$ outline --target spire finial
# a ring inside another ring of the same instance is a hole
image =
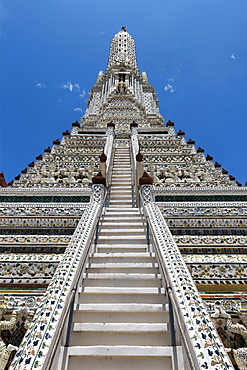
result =
[[[116,65],[124,64],[131,68],[137,68],[135,45],[134,41],[130,34],[126,31],[126,27],[124,25],[119,32],[113,37],[110,48],[110,52],[108,62],[108,68],[114,67],[115,69]]]

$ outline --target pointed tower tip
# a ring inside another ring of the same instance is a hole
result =
[[[124,63],[129,67],[133,68],[137,68],[136,56],[135,45],[134,41],[130,34],[126,31],[126,27],[124,25],[119,32],[113,37],[110,47],[110,52],[108,62],[108,68],[114,67],[119,64]]]

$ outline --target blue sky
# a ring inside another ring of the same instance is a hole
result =
[[[243,184],[247,181],[247,147],[246,143],[247,127],[247,54],[246,40],[247,32],[247,0],[242,0],[98,0],[1,0],[1,146],[0,169],[4,171],[8,182],[16,176],[47,147],[67,129],[71,129],[71,123],[81,118],[85,111],[88,93],[95,82],[98,71],[106,68],[111,38],[125,25],[136,43],[138,65],[141,71],[146,71],[150,82],[156,89],[160,103],[160,110],[165,120],[174,120],[176,130],[181,129],[186,132],[186,139],[191,138],[218,162]]]

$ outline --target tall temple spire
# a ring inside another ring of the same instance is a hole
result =
[[[140,127],[163,126],[164,122],[163,118],[159,112],[158,105],[158,100],[153,86],[149,85],[147,75],[144,71],[141,75],[137,67],[135,43],[131,35],[126,30],[124,26],[113,38],[111,43],[108,64],[105,74],[101,71],[99,72],[96,83],[91,90],[86,113],[82,119],[83,126],[90,127],[107,127],[107,123],[111,121],[115,124],[117,131],[128,131],[132,122],[135,121]],[[119,114],[119,107],[121,111]]]
[[[118,65],[121,63],[125,63],[129,67],[133,68],[137,68],[136,55],[135,47],[135,43],[133,39],[129,33],[127,32],[125,27],[122,27],[121,31],[118,32],[113,38],[110,47],[110,52],[108,62],[108,68],[115,67],[113,66]]]

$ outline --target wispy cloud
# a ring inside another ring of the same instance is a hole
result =
[[[41,88],[47,88],[46,84],[41,82],[36,82],[36,87]]]
[[[170,91],[170,93],[174,93],[175,89],[173,86],[168,83],[164,88],[165,91]]]
[[[103,35],[107,32],[101,31],[103,32],[100,32],[101,35]]]
[[[236,59],[235,54],[236,53],[232,53],[231,58],[235,60]]]
[[[83,112],[83,109],[78,107],[73,109],[75,110],[73,111],[78,111]]]
[[[66,82],[68,83],[62,85],[63,90],[64,89],[68,89],[72,92],[73,90],[78,92],[80,91],[80,87],[78,83],[72,84],[71,81]]]
[[[84,98],[86,94],[86,93],[85,89],[82,89],[81,94],[80,93],[79,98]]]

